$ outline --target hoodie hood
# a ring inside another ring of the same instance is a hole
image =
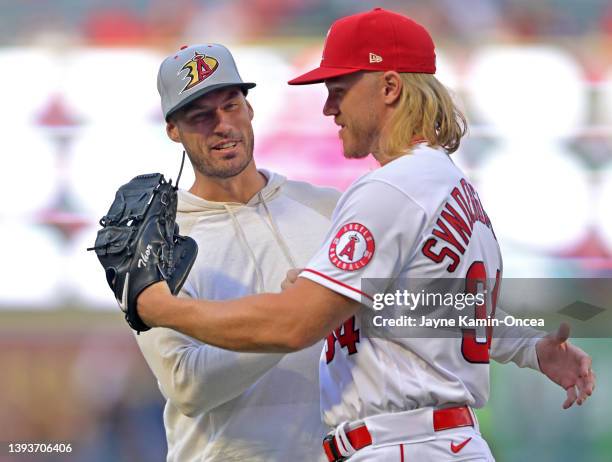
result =
[[[235,209],[247,206],[255,206],[260,205],[262,201],[270,201],[280,193],[281,187],[286,183],[286,177],[263,169],[258,169],[267,179],[267,183],[264,188],[254,195],[246,204],[234,202],[219,202],[209,201],[195,195],[185,190],[178,190],[178,200],[177,211],[181,213],[196,214],[198,217],[211,215],[224,214],[228,213],[228,208]]]

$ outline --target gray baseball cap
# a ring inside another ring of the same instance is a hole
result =
[[[232,55],[227,48],[219,44],[201,44],[203,45],[184,46],[177,52],[167,57],[162,63],[158,72],[157,87],[161,97],[161,104],[164,117],[167,121],[170,114],[209,92],[229,86],[239,86],[245,94],[251,88],[255,87],[255,83],[244,82],[240,76]]]

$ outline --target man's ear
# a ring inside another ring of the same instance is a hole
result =
[[[180,136],[176,122],[171,118],[167,121],[166,126],[166,132],[168,137],[173,141],[179,143],[181,142]]]
[[[387,71],[382,75],[383,83],[383,96],[385,104],[391,105],[395,103],[400,97],[403,85],[403,82],[400,75],[395,71]]]
[[[253,120],[254,116],[254,111],[251,105],[248,100],[245,99],[246,104],[248,109],[249,115],[250,120]]]

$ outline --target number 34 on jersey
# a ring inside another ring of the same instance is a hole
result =
[[[360,329],[356,327],[356,319],[353,315],[339,327],[329,334],[326,340],[325,354],[327,364],[331,363],[335,357],[337,345],[341,348],[346,348],[348,356],[358,353],[358,344],[360,340]],[[462,329],[461,354],[466,361],[472,363],[489,363],[489,351],[491,347],[493,328],[487,326],[485,337],[481,339],[477,337],[475,329]],[[478,285],[487,285],[487,276],[484,262],[476,261],[470,267],[466,275],[465,288],[466,293],[476,294]],[[492,307],[488,307],[484,304],[476,305],[475,310],[475,319],[485,319],[490,311],[490,317],[495,317],[495,308],[497,301],[501,272],[497,270],[491,300]]]

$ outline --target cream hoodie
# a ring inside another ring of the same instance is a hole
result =
[[[322,346],[321,342],[301,352],[285,354],[236,353],[207,345],[170,329],[156,328],[136,336],[141,351],[158,381],[160,389],[166,400],[164,419],[168,444],[167,462],[230,461],[324,461],[321,444],[325,431],[320,419],[318,376],[318,362]],[[316,187],[303,182],[287,181],[283,176],[260,170],[268,179],[267,185],[246,204],[211,202],[184,191],[179,191],[178,220],[181,232],[194,238],[199,246],[198,256],[180,296],[218,300],[229,299],[262,292],[278,292],[288,269],[304,266],[322,243],[330,223],[330,218],[340,193],[334,190]]]

